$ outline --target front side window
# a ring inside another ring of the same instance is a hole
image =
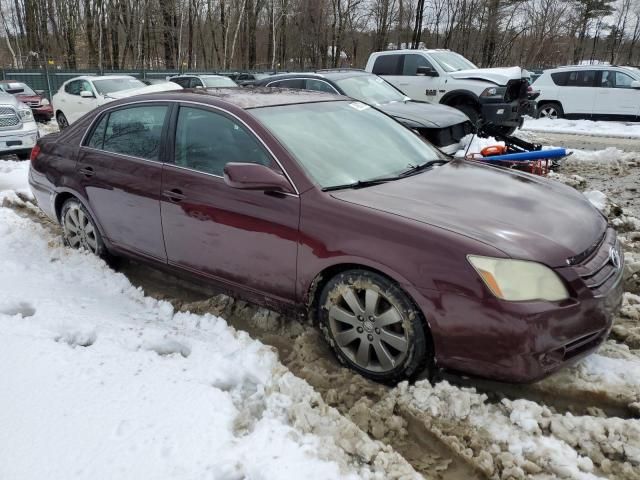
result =
[[[376,58],[372,71],[375,75],[401,75],[400,62],[402,55],[398,54],[390,54],[388,55],[383,55]]]
[[[82,82],[81,80],[80,92],[85,91],[89,92],[93,94],[93,90],[89,81],[85,80],[83,80]]]
[[[107,78],[109,79],[94,80],[93,82],[96,89],[99,94],[104,95],[120,91],[145,87],[146,85],[142,82],[134,78]]]
[[[363,181],[400,174],[413,166],[420,165],[426,162],[443,158],[436,149],[411,131],[381,112],[360,102],[348,100],[344,101],[324,102],[257,108],[250,110],[278,139],[289,151],[315,182],[323,188]]]
[[[219,176],[223,176],[225,165],[230,162],[249,163],[254,163],[271,166],[272,160],[253,135],[237,122],[225,116],[209,110],[187,107],[180,107],[176,130],[175,143],[175,165]]]
[[[345,93],[348,96],[367,103],[379,105],[395,102],[401,102],[408,98],[403,94],[383,79],[374,75],[360,75],[338,80],[336,82]]]
[[[434,70],[435,70],[431,64],[424,56],[417,54],[408,54],[404,56],[403,75],[406,76],[416,76],[418,67],[429,67]]]
[[[618,88],[632,88],[631,85],[634,80],[632,77],[624,73],[616,71],[615,74],[615,87]]]
[[[168,107],[159,105],[146,105],[117,110],[110,113],[107,120],[102,149],[106,151],[151,160],[159,160],[159,154],[163,128]]]
[[[325,81],[314,79],[306,79],[306,89],[316,91],[325,92],[335,94],[338,92],[330,84]]]
[[[81,87],[83,82],[79,80],[75,80],[70,82],[65,85],[65,92],[72,95],[80,95]]]
[[[194,88],[203,87],[202,81],[198,78],[197,77],[193,77],[190,79],[189,88]]]

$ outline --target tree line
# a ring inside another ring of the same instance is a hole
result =
[[[340,67],[363,67],[371,51],[395,48],[446,48],[459,52],[480,66],[522,65],[531,68],[540,68],[591,60],[633,65],[640,64],[640,0],[0,0],[0,60],[5,68],[34,67],[120,69],[285,70]]]

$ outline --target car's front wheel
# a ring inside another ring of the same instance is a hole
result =
[[[66,201],[63,206],[61,212],[61,222],[63,230],[63,239],[65,244],[73,248],[86,250],[100,257],[106,257],[107,252],[98,228],[86,209],[77,199],[73,198]]]
[[[543,118],[554,119],[563,118],[564,114],[562,107],[556,103],[544,103],[538,106],[537,114],[537,118]]]
[[[364,376],[379,382],[392,383],[414,377],[423,371],[428,377],[432,373],[433,351],[423,316],[404,291],[388,278],[369,270],[355,269],[340,273],[329,281],[323,289],[318,304],[318,317],[320,329],[340,361]]]
[[[58,112],[56,116],[56,120],[61,131],[62,130],[68,127],[69,123],[66,117],[63,112]]]

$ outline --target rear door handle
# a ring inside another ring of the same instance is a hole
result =
[[[94,169],[91,167],[83,167],[85,168],[81,168],[77,171],[86,177],[90,177],[94,175],[95,173]]]
[[[186,197],[181,190],[176,188],[177,189],[167,190],[163,191],[162,194],[163,196],[168,198],[172,201],[177,203],[185,199]]]

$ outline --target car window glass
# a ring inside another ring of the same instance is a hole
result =
[[[185,88],[189,88],[190,79],[188,78],[175,78],[170,80],[175,83],[176,83],[182,87]]]
[[[602,71],[601,74],[600,81],[598,85],[599,87],[604,88],[613,88],[615,85],[615,72],[613,71]]]
[[[596,71],[592,70],[579,70],[577,71],[571,71],[568,76],[566,86],[587,87],[593,87],[596,73]]]
[[[80,95],[81,81],[75,80],[77,81],[72,81],[66,84],[65,87],[65,92],[72,95]]]
[[[89,91],[87,92],[93,93],[93,90],[91,85],[89,81],[83,80],[81,83],[80,88],[80,92],[85,91]]]
[[[338,93],[331,85],[324,81],[315,79],[306,79],[306,89],[311,90],[332,93]]]
[[[102,118],[94,129],[89,140],[87,144],[88,147],[99,149],[103,149],[103,145],[106,128],[107,123],[109,115],[107,114],[102,117]]]
[[[191,79],[189,88],[194,88],[201,87],[203,86],[201,80],[195,77],[192,77]]]
[[[560,72],[552,73],[551,76],[554,83],[559,86],[566,86],[569,75],[570,72],[566,71],[562,71],[564,72]]]
[[[175,145],[175,161],[176,165],[215,175],[222,176],[225,164],[232,162],[254,163],[271,166],[272,162],[270,157],[259,144],[255,137],[237,123],[227,117],[211,111],[187,107],[180,107],[176,130]]]
[[[110,152],[118,153],[151,160],[158,160],[163,126],[168,108],[167,106],[141,106],[117,110],[110,113],[104,138],[103,149]]]
[[[403,75],[406,76],[417,76],[417,67],[431,67],[433,70],[433,66],[427,60],[424,56],[416,54],[408,54],[404,56]]]
[[[400,63],[401,55],[383,55],[378,57],[375,61],[373,68],[373,73],[379,75],[400,75],[401,73],[399,67]]]
[[[287,80],[282,80],[269,84],[270,87],[288,88],[293,89],[305,89],[305,81],[302,79],[289,79]]]
[[[624,73],[620,72],[615,72],[615,87],[618,88],[631,88],[631,85],[634,80],[632,77]]]

